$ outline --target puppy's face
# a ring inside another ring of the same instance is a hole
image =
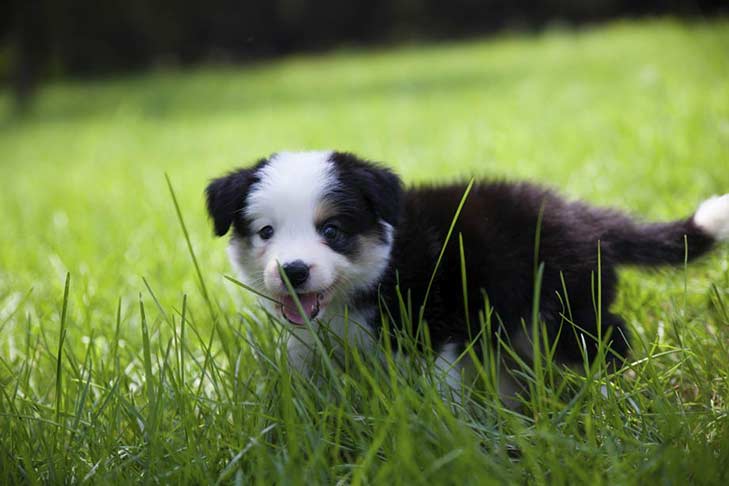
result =
[[[371,288],[376,284],[387,265],[400,207],[401,187],[399,179],[387,170],[356,158],[352,155],[334,152],[305,152],[301,153],[280,153],[260,161],[252,168],[239,170],[213,181],[207,188],[208,210],[214,222],[216,234],[222,236],[233,226],[229,255],[246,283],[276,301],[273,311],[293,324],[303,325],[305,319],[333,317],[355,292]],[[293,288],[304,312],[304,317],[289,292],[283,274]]]

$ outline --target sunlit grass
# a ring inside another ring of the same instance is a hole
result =
[[[494,393],[493,360],[480,370],[483,382],[463,404],[444,402],[436,384],[438,371],[419,365],[382,367],[354,349],[330,360],[348,372],[333,374],[324,365],[313,381],[289,372],[281,351],[280,327],[252,304],[248,294],[229,280],[223,240],[214,240],[202,205],[207,179],[279,149],[339,148],[389,163],[408,181],[466,179],[472,175],[529,179],[557,186],[563,193],[658,219],[689,215],[702,198],[729,190],[729,23],[685,24],[667,21],[612,25],[597,29],[378,51],[345,51],[244,67],[207,67],[190,72],[164,71],[107,80],[53,82],[39,93],[33,111],[20,121],[11,116],[8,92],[0,92],[0,477],[6,482],[114,481],[187,482],[389,483],[588,482],[603,483],[686,482],[721,484],[729,477],[728,375],[729,371],[729,252],[725,249],[689,268],[656,272],[624,271],[617,309],[634,331],[634,365],[614,375],[597,366],[584,376],[543,363],[519,371],[535,391],[518,414],[502,408]],[[190,240],[185,238],[164,174],[168,173]],[[409,345],[404,339],[382,346],[386,349]],[[200,265],[197,273],[188,242]]]

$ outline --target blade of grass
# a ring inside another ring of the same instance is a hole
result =
[[[7,323],[11,321],[22,307],[23,305],[28,299],[32,293],[33,289],[32,286],[28,291],[20,300],[12,311],[7,314],[0,323],[0,334],[2,334],[4,328]]]
[[[276,300],[271,297],[266,295],[238,280],[228,275],[224,275],[224,278],[238,286],[258,296],[269,301],[278,304],[282,304]]]
[[[321,355],[322,361],[332,380],[331,382],[335,387],[341,398],[344,397],[344,393],[329,356],[322,342],[314,328],[309,318],[307,313],[305,313],[297,294],[284,271],[279,262],[278,267],[279,273],[290,295],[294,301],[298,312],[304,317],[304,322],[307,329],[311,335],[317,349]]]
[[[442,247],[430,277],[422,303],[420,307],[418,329],[419,331],[423,319],[427,302],[439,268],[449,242],[467,198],[475,182],[475,178],[472,178],[464,191],[443,243]]]
[[[154,402],[155,393],[154,386],[154,377],[152,369],[151,347],[150,343],[148,325],[141,293],[139,295],[139,300],[141,323],[143,351],[143,363],[145,375],[145,385],[147,393],[148,403],[148,407],[152,407]],[[146,431],[150,424],[146,424],[145,429]]]
[[[469,341],[473,341],[469,308],[469,301],[467,281],[467,276],[464,245],[462,233],[459,231],[459,253],[460,257],[461,279],[462,291],[463,295],[464,311]]]
[[[216,313],[208,292],[207,287],[193,248],[189,234],[175,193],[170,179],[169,175],[165,173],[165,177],[167,184],[175,209],[178,220],[183,233],[190,256],[197,276],[199,287],[207,304],[210,315],[214,323],[217,323],[217,313]]]
[[[55,420],[57,424],[61,425],[61,417],[63,409],[63,350],[67,329],[66,330],[70,282],[70,273],[67,272],[65,279],[63,301],[60,322],[60,326],[58,347],[56,367],[56,407]],[[56,440],[53,444],[57,444]]]

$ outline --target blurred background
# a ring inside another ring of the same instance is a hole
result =
[[[10,0],[0,16],[0,81],[11,84],[18,108],[23,108],[39,84],[48,79],[66,76],[96,76],[161,66],[176,66],[215,62],[246,62],[306,51],[316,51],[341,46],[385,45],[422,40],[452,39],[504,31],[532,31],[555,25],[572,26],[618,18],[667,15],[689,18],[713,16],[729,11],[729,2],[716,0],[454,0],[446,2],[438,0],[281,0],[259,1],[209,0],[204,2],[169,0]]]
[[[727,1],[534,0],[350,0],[190,1],[180,0],[12,0],[0,10],[0,310],[33,288],[33,313],[52,314],[67,271],[71,272],[88,322],[99,316],[114,316],[119,295],[133,309],[143,275],[156,287],[159,300],[177,302],[180,290],[195,296],[196,283],[164,174],[169,174],[200,261],[217,287],[224,285],[221,274],[231,271],[224,252],[225,239],[213,239],[202,192],[210,178],[279,150],[339,149],[351,151],[393,167],[407,183],[437,182],[473,176],[523,178],[555,186],[566,195],[636,212],[646,218],[659,219],[688,214],[704,196],[729,191],[729,23]]]

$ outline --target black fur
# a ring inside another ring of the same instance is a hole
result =
[[[334,152],[331,158],[335,167],[337,179],[343,183],[343,187],[338,192],[348,198],[357,193],[365,203],[365,207],[377,219],[381,219],[393,226],[397,225],[401,209],[402,189],[402,184],[398,176],[393,173],[388,169],[367,161],[363,161],[350,153]]]
[[[529,183],[483,182],[473,185],[437,273],[423,314],[435,349],[448,342],[463,344],[478,331],[479,314],[484,308],[484,295],[493,307],[496,321],[502,323],[508,335],[515,336],[523,321],[530,322],[534,300],[535,268],[544,263],[538,312],[552,340],[558,337],[557,354],[562,361],[579,362],[582,358],[582,339],[577,337],[571,322],[584,331],[587,355],[592,359],[598,344],[588,336],[598,336],[594,293],[597,283],[599,244],[601,261],[602,336],[611,334],[611,349],[621,357],[628,353],[627,331],[621,318],[609,311],[615,297],[618,265],[625,264],[652,266],[683,263],[687,246],[689,260],[708,252],[715,241],[696,226],[692,218],[666,223],[641,223],[618,211],[595,208],[580,202],[568,202],[549,190]],[[398,287],[400,294],[409,297],[416,319],[437,259],[465,189],[465,185],[428,186],[403,190],[400,179],[389,170],[346,153],[333,153],[332,159],[339,184],[324,197],[336,210],[335,224],[342,230],[344,240],[329,245],[346,255],[356,252],[353,236],[374,233],[385,239],[385,229],[378,221],[383,220],[394,227],[394,241],[389,264],[380,282],[352,298],[352,305],[373,308],[382,303],[395,318],[395,327],[406,321],[399,316]],[[215,180],[207,188],[208,210],[214,222],[216,235],[223,236],[232,224],[239,235],[246,236],[250,231],[241,215],[246,193],[256,181],[256,171],[267,161],[263,160],[251,169],[242,169]],[[469,331],[463,305],[459,237],[463,239],[466,266],[470,321],[474,328]],[[540,227],[538,258],[535,262],[536,228]],[[382,324],[377,320],[371,323],[378,330]]]
[[[335,209],[337,216],[329,220],[317,222],[320,231],[329,221],[335,223],[342,231],[341,236],[328,244],[336,251],[351,256],[357,251],[355,236],[372,233],[384,237],[384,229],[379,224],[380,220],[396,226],[401,207],[402,185],[399,177],[386,168],[361,160],[349,153],[334,152],[331,157],[337,180],[347,182],[332,188],[323,198]],[[259,181],[257,173],[269,160],[261,159],[253,167],[234,170],[224,176],[212,180],[206,188],[207,206],[208,212],[213,221],[216,236],[224,236],[232,224],[239,236],[250,236],[251,230],[244,216],[246,197],[251,188]]]
[[[551,191],[531,184],[497,182],[475,184],[467,199],[434,281],[424,315],[434,345],[450,342],[463,343],[478,332],[478,313],[484,309],[483,294],[487,295],[497,317],[512,337],[521,326],[521,320],[531,321],[535,276],[535,243],[540,211],[542,215],[538,263],[544,263],[539,312],[552,339],[560,335],[557,349],[558,357],[564,361],[577,362],[581,360],[581,347],[570,324],[562,317],[571,315],[572,322],[594,336],[598,335],[596,313],[593,304],[593,274],[597,275],[599,241],[601,257],[602,335],[612,332],[612,351],[622,356],[628,351],[627,331],[620,317],[608,310],[614,300],[617,281],[616,266],[625,263],[641,265],[677,264],[684,262],[684,235],[687,239],[689,260],[710,250],[713,240],[694,225],[691,219],[659,224],[641,224],[616,211],[594,208],[578,202],[567,202]],[[412,188],[406,192],[401,221],[397,228],[390,266],[381,283],[381,295],[391,313],[399,309],[395,289],[398,282],[402,292],[409,291],[413,309],[419,310],[438,255],[465,189],[464,185]],[[468,330],[464,313],[458,234],[463,238],[466,265],[470,320],[475,329]],[[591,359],[597,347],[595,341],[585,337]],[[565,300],[561,274],[564,279],[571,312],[562,305]]]
[[[212,180],[206,188],[206,200],[208,212],[213,221],[215,234],[219,236],[225,235],[232,224],[242,234],[248,234],[250,230],[243,218],[243,209],[246,196],[251,186],[258,181],[256,171],[266,163],[268,159],[261,159],[251,168],[233,170],[224,176]]]

